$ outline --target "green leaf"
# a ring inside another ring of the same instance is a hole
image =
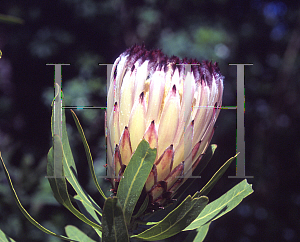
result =
[[[242,200],[253,192],[252,185],[248,184],[246,179],[245,179],[219,198],[216,200],[208,204],[198,217],[186,228],[185,227],[184,231],[188,230],[192,230],[200,227],[210,223],[211,221],[215,220],[230,211],[238,205]]]
[[[24,24],[24,20],[20,18],[14,16],[8,15],[0,14],[0,22],[12,24]]]
[[[88,204],[84,203],[79,195],[75,195],[74,198],[74,199],[78,206],[82,214],[83,214],[89,219],[95,223],[100,224],[101,224],[101,222],[99,216],[92,207],[86,205]]]
[[[96,242],[96,241],[87,236],[87,235],[76,227],[72,225],[68,225],[65,227],[65,231],[67,235],[70,239],[73,239],[78,241],[91,242]]]
[[[180,232],[190,224],[201,212],[205,207],[208,202],[208,198],[204,196],[199,197],[199,192],[197,192],[192,198],[189,194],[186,198],[178,207],[171,212],[161,221],[152,227],[137,235],[131,236],[133,238],[144,239],[142,240],[148,241],[161,240],[175,235]]]
[[[139,211],[132,217],[136,218],[140,217],[144,212],[147,208],[149,203],[149,196],[147,195],[142,204],[140,208],[139,207]]]
[[[156,149],[150,149],[148,141],[142,140],[138,146],[129,163],[125,170],[122,178],[118,187],[117,196],[122,207],[126,223],[129,224],[133,212],[137,202],[140,196],[145,183],[153,166],[155,160],[156,154]]]
[[[205,238],[207,234],[209,229],[210,223],[206,224],[202,226],[195,231],[197,231],[197,235],[194,239],[193,241],[196,242],[202,242]]]
[[[96,223],[101,224],[101,222],[99,216],[92,207],[86,205],[88,204],[84,203],[79,195],[75,195],[74,198],[80,210],[87,218]],[[98,234],[101,239],[102,237],[102,231],[95,227],[93,227],[93,228],[97,234]]]
[[[217,145],[215,144],[211,144],[207,149],[204,156],[202,157],[200,162],[196,168],[195,169],[193,173],[194,176],[199,176],[204,169],[210,161],[217,147]],[[193,179],[187,179],[187,181],[183,184],[185,185],[180,186],[178,190],[177,189],[176,194],[174,197],[174,199],[180,200],[180,199],[184,193],[188,190],[188,188],[192,186],[197,179],[197,178]]]
[[[103,242],[129,242],[128,232],[127,229],[121,205],[120,204],[117,197],[110,198],[110,197],[106,199],[103,210],[102,224],[103,226]]]
[[[233,157],[232,157],[223,164],[219,169],[213,176],[205,186],[200,190],[200,194],[203,195],[207,195],[217,182],[223,175],[230,165],[233,160],[235,159],[238,154],[237,154]]]
[[[15,190],[12,183],[10,176],[2,158],[1,153],[0,151],[0,158],[5,174],[14,197],[16,203],[20,210],[27,219],[30,222],[35,226],[42,231],[46,233],[54,236],[64,240],[71,241],[75,241],[67,238],[68,237],[58,235],[42,226],[37,221],[33,219],[30,215],[24,208],[19,200]]]
[[[205,238],[207,234],[209,229],[210,223],[209,223],[200,227],[195,230],[191,231],[189,231],[187,237],[186,236],[185,241],[201,242],[204,241]]]
[[[217,145],[215,144],[213,144],[209,146],[205,152],[205,153],[201,159],[201,160],[198,165],[195,169],[193,173],[194,175],[199,176],[201,173],[205,168],[210,161],[214,154],[217,148]]]
[[[0,241],[3,242],[16,242],[16,241],[9,237],[1,230],[0,231]]]
[[[100,238],[102,239],[102,231],[101,231],[98,229],[94,227],[93,228]],[[100,241],[101,241],[101,240],[100,239]]]
[[[92,177],[97,188],[99,192],[102,196],[105,200],[106,198],[106,197],[101,188],[100,185],[99,185],[95,174],[93,162],[90,150],[85,136],[84,132],[80,123],[77,116],[76,115],[72,109],[71,111],[72,115],[76,124],[76,125],[81,137],[85,150],[88,162],[88,163]]]
[[[88,219],[74,207],[70,199],[67,189],[67,185],[63,170],[59,173],[55,173],[55,169],[57,169],[57,167],[55,167],[56,162],[54,162],[54,152],[53,148],[52,147],[48,153],[48,157],[47,169],[48,179],[50,183],[52,190],[57,201],[63,205],[77,217],[86,223],[93,227],[96,227],[101,230],[102,228],[100,225]],[[56,153],[61,154],[62,154],[62,157],[55,157],[57,159],[61,159],[59,160],[65,159],[65,156],[63,150],[61,141],[59,136],[55,135],[54,136],[54,143],[55,149],[60,150]],[[61,174],[62,176],[60,177],[56,177],[56,174]],[[58,167],[58,169],[59,169],[63,167]]]
[[[175,207],[183,200],[183,196],[186,192],[198,179],[194,179],[190,178],[185,181],[184,185],[180,186],[176,193],[174,197],[177,201],[172,204],[166,206],[165,208],[166,212],[167,210],[171,211]],[[201,173],[205,168],[210,161],[213,156],[217,146],[216,144],[211,144],[207,149],[204,155],[201,159],[201,161],[196,168],[193,173],[194,176],[199,176]],[[161,213],[161,210],[158,210],[153,213],[149,214],[148,213],[149,217],[147,219],[159,213]],[[147,222],[146,225],[152,225],[158,223],[156,222]],[[137,223],[144,224],[144,222],[140,221]]]
[[[79,196],[80,196],[83,203],[85,203],[85,206],[88,206],[95,210],[101,217],[102,215],[102,210],[99,206],[81,186],[78,181],[77,171],[76,167],[70,146],[69,142],[68,137],[66,126],[65,109],[62,109],[62,140],[61,140],[63,147],[63,152],[65,157],[63,160],[64,173],[65,177]],[[52,136],[54,135],[54,110],[52,110],[51,126]],[[65,106],[64,97],[62,92],[62,106]]]

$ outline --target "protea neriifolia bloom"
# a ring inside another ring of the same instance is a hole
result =
[[[117,58],[112,69],[110,86],[108,94],[107,114],[107,155],[111,176],[116,178],[111,180],[114,192],[116,193],[119,182],[127,165],[141,140],[144,139],[149,142],[151,148],[157,148],[157,155],[151,172],[146,182],[144,190],[149,196],[151,205],[164,206],[170,201],[176,191],[192,173],[199,162],[210,142],[214,131],[214,125],[219,113],[222,100],[223,86],[223,77],[220,73],[218,65],[207,61],[200,63],[195,60],[180,59],[174,56],[169,58],[159,50],[147,51],[144,46],[134,45]],[[187,66],[181,64],[192,64],[190,71],[186,71]]]

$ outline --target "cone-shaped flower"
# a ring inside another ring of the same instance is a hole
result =
[[[115,62],[113,66],[108,96],[107,119],[107,129],[108,165],[111,176],[116,178],[111,180],[115,193],[123,173],[138,145],[142,139],[148,141],[151,148],[157,148],[157,156],[144,188],[150,198],[150,202],[155,205],[163,206],[173,197],[174,193],[192,173],[199,162],[210,142],[214,131],[214,125],[218,116],[222,102],[223,84],[223,77],[220,73],[217,63],[213,64],[207,61],[200,63],[195,60],[180,59],[174,56],[169,58],[159,50],[148,51],[142,46],[135,45],[120,55]]]

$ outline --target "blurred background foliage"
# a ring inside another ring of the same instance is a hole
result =
[[[224,106],[236,106],[236,68],[229,63],[254,63],[245,67],[245,112],[246,174],[255,177],[248,182],[253,183],[254,194],[244,200],[240,206],[211,225],[206,241],[296,241],[300,236],[300,193],[298,188],[300,163],[299,132],[299,83],[300,12],[299,1],[237,0],[215,0],[209,1],[187,0],[168,1],[148,0],[137,1],[121,0],[61,0],[45,1],[13,0],[1,2],[0,14],[0,47],[2,54],[0,61],[0,149],[22,203],[32,216],[44,226],[59,234],[64,234],[63,228],[68,224],[76,225],[91,237],[96,238],[92,229],[84,225],[54,200],[46,177],[46,155],[51,145],[50,118],[53,95],[54,67],[45,65],[49,63],[68,63],[72,65],[62,67],[62,85],[67,106],[106,106],[106,68],[97,64],[113,63],[120,53],[135,43],[144,43],[148,49],[159,48],[169,55],[217,61],[225,78]],[[0,175],[0,229],[18,241],[45,241],[54,242],[59,240],[41,232],[29,223],[20,212],[14,202],[2,169]],[[215,156],[191,192],[201,188],[224,161],[235,154],[236,110],[221,110],[213,142],[219,144]],[[104,109],[77,109],[77,113],[84,129],[93,155],[97,176],[105,175]],[[70,140],[78,168],[80,181],[97,202],[101,200],[90,178],[83,147],[69,111],[67,117]],[[241,179],[228,179],[229,175],[235,175],[235,168],[233,164],[209,196],[212,201],[238,183]],[[106,194],[110,194],[109,185],[104,179],[98,179]],[[165,241],[181,241],[186,238],[186,232]]]

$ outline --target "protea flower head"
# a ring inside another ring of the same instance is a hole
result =
[[[200,63],[196,60],[180,59],[174,56],[169,58],[159,50],[147,51],[144,46],[134,45],[119,56],[114,63],[111,76],[111,80],[108,94],[107,113],[107,156],[110,175],[117,178],[111,180],[115,194],[124,171],[141,140],[144,139],[149,142],[151,148],[157,148],[157,156],[143,190],[149,195],[151,205],[164,206],[170,201],[176,191],[193,172],[209,144],[213,135],[215,123],[219,113],[222,101],[223,87],[223,77],[220,73],[217,63],[213,64],[207,61]],[[182,64],[191,64],[191,69],[187,72],[187,65]]]

